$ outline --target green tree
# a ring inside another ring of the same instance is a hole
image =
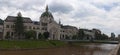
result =
[[[36,31],[32,30],[28,31],[26,31],[25,34],[26,39],[36,39]]]
[[[65,39],[68,39],[66,40],[70,39],[69,36],[65,35]]]
[[[38,35],[38,39],[41,39],[42,34],[40,32]]]
[[[77,35],[73,35],[72,37],[73,41],[75,39],[77,39]]]
[[[102,38],[102,34],[95,33],[95,39],[97,40],[101,40]]]
[[[78,39],[83,39],[85,35],[84,33],[84,29],[79,29],[78,34],[77,40]]]
[[[8,31],[6,35],[5,34],[5,39],[10,39],[10,33]]]
[[[109,37],[105,34],[102,34],[102,40],[107,40],[108,38]]]
[[[95,39],[98,40],[104,40],[108,39],[108,36],[105,34],[96,34],[95,37],[96,35]]]
[[[46,40],[47,38],[48,40],[49,34],[49,32],[44,32],[43,34]]]
[[[21,36],[23,36],[24,30],[23,18],[22,17],[20,13],[17,14],[19,15],[15,18],[17,18],[15,22],[15,28],[16,36],[20,39]]]
[[[38,38],[42,40],[46,39],[45,38],[43,34],[39,33]]]

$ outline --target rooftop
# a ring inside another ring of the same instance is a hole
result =
[[[8,16],[5,20],[5,21],[10,22],[15,22],[15,21],[17,18],[17,16]],[[23,22],[26,23],[32,23],[32,20],[28,17],[21,17],[23,18]]]

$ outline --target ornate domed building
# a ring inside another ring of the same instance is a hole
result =
[[[42,13],[41,17],[40,18],[40,28],[41,26],[40,30],[41,28],[41,33],[48,32],[49,32],[49,39],[54,40],[59,40],[60,38],[60,25],[56,23],[58,22],[54,21],[54,18],[51,12],[50,13],[47,5],[46,7],[46,11]]]
[[[46,8],[45,12],[42,13],[40,17],[40,21],[39,22],[35,22],[33,21],[28,17],[22,17],[22,14],[19,12],[17,16],[21,16],[23,19],[23,23],[25,27],[25,30],[29,31],[27,30],[32,30],[36,31],[37,35],[36,33],[36,39],[39,39],[39,34],[49,33],[48,38],[50,40],[55,40],[68,39],[72,39],[73,36],[77,34],[78,30],[76,27],[67,25],[66,26],[56,22],[54,19],[53,15],[52,14],[49,10],[48,6],[46,6]],[[4,29],[3,34],[3,39],[6,39],[6,35],[11,36],[8,38],[14,39],[18,39],[18,37],[15,36],[14,25],[15,19],[16,21],[16,16],[8,16],[4,21],[4,26],[3,24]],[[24,39],[26,37],[21,37],[19,38]]]

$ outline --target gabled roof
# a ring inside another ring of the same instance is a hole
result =
[[[86,29],[80,29],[78,30],[87,31],[92,32],[92,30]]]
[[[66,26],[61,25],[61,28],[66,29],[73,29],[73,28],[77,29],[77,28],[73,26],[65,25]]]
[[[33,21],[33,24],[38,25],[39,25],[39,22],[37,21]]]
[[[17,16],[9,16],[4,20],[7,22],[15,22],[15,21],[17,18]],[[23,22],[28,23],[32,23],[32,20],[28,17],[21,17],[23,18]]]

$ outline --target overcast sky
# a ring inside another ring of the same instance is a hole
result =
[[[110,35],[111,32],[113,32],[117,35],[120,34],[120,0],[0,0],[0,18],[4,20],[7,16],[16,16],[16,14],[20,11],[22,14],[22,16],[29,17],[33,20],[35,21],[39,21],[40,20],[39,18],[40,16],[45,10],[46,5],[50,6],[49,7],[49,11],[52,12],[53,15],[55,20],[58,22],[60,19],[62,23],[62,24],[75,26],[79,28],[85,28],[90,29],[95,28],[99,29],[104,33],[108,35]]]

